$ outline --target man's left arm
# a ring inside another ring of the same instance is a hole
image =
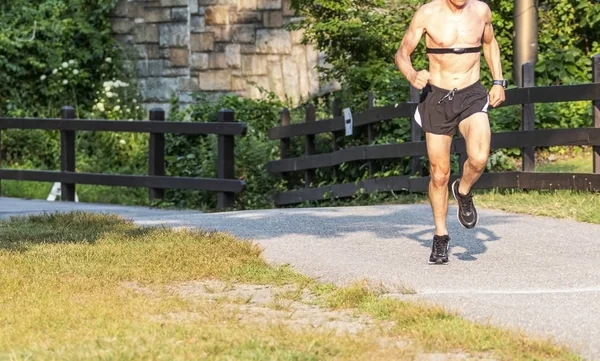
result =
[[[502,66],[499,46],[495,37],[492,22],[492,14],[490,9],[485,3],[485,13],[484,17],[485,21],[485,27],[483,39],[483,52],[487,63],[489,67],[494,80],[503,80]],[[499,105],[506,99],[503,85],[493,85],[489,93],[490,106],[495,107]]]

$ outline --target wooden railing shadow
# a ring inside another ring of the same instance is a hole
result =
[[[360,192],[367,193],[402,191],[421,193],[428,191],[429,177],[416,177],[408,175],[374,178],[373,161],[412,157],[411,174],[416,174],[421,167],[421,157],[427,155],[425,143],[422,139],[422,131],[413,118],[419,97],[418,92],[411,88],[410,102],[390,106],[374,107],[372,96],[369,100],[369,109],[353,115],[353,128],[366,128],[368,144],[340,149],[337,140],[344,135],[345,119],[339,106],[334,103],[333,119],[315,120],[315,107],[311,104],[307,105],[305,123],[290,124],[289,110],[282,111],[282,125],[271,129],[269,133],[270,139],[281,141],[281,155],[279,160],[268,162],[267,170],[288,179],[290,174],[300,171],[304,176],[303,187],[276,193],[274,201],[276,206],[291,205],[311,201],[352,197]],[[492,133],[491,146],[493,150],[507,148],[522,148],[522,171],[484,173],[476,185],[478,189],[512,188],[529,189],[569,189],[587,191],[600,191],[600,55],[596,55],[593,62],[593,83],[573,85],[534,87],[534,68],[531,63],[523,65],[523,87],[506,90],[506,100],[500,107],[521,105],[522,111],[522,127],[520,131]],[[567,146],[585,146],[593,146],[594,165],[592,174],[556,173],[535,173],[534,147]],[[534,126],[535,115],[534,104],[539,103],[572,102],[574,101],[592,101],[594,127],[584,128],[536,130]],[[314,185],[315,170],[329,168],[335,173],[338,166],[350,162],[362,162],[368,165],[370,178],[356,182],[319,186]],[[375,133],[372,128],[374,124],[396,118],[412,118],[411,143],[374,144]],[[315,134],[331,133],[333,141],[331,152],[315,154]],[[298,157],[290,157],[291,137],[305,137],[305,155]],[[450,153],[459,155],[463,163],[466,156],[465,141],[460,137],[453,140]]]

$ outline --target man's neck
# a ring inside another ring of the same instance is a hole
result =
[[[469,3],[469,1],[466,1],[464,5],[459,7],[460,6],[456,6],[451,0],[445,0],[446,5],[452,13],[457,14],[458,14],[462,13]]]

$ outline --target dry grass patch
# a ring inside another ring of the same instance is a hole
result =
[[[447,360],[459,357],[513,360],[549,359],[556,360],[576,360],[575,356],[556,346],[490,327],[473,324],[441,310],[402,302],[384,297],[388,290],[359,283],[351,287],[341,288],[317,283],[284,267],[274,267],[265,262],[255,244],[220,233],[160,228],[141,228],[119,217],[81,213],[68,213],[19,218],[0,223],[0,290],[0,360],[191,360],[405,360],[426,359],[438,352],[444,353]]]

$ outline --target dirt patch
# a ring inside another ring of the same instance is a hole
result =
[[[178,283],[167,288],[168,292],[186,299],[212,303],[227,314],[228,318],[243,323],[257,325],[281,325],[296,331],[308,331],[312,330],[330,332],[337,335],[347,335],[355,338],[365,333],[380,335],[379,344],[382,349],[407,349],[418,346],[410,340],[394,335],[390,332],[394,326],[393,322],[378,321],[353,309],[345,310],[334,310],[321,307],[317,296],[307,289],[292,285],[280,286],[240,284],[232,284],[213,280]],[[203,313],[193,312],[174,312],[150,317],[154,321],[164,323],[194,322],[200,320],[208,320],[214,312],[211,307]],[[414,361],[421,361],[494,360],[486,356],[475,356],[464,353],[431,353],[417,352]],[[133,283],[128,283],[124,286],[136,292],[147,295],[158,295],[154,290]]]

